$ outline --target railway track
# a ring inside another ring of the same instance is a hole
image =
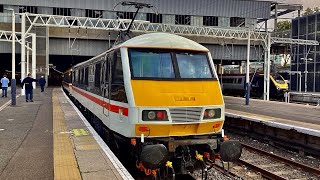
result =
[[[237,162],[238,166],[244,167],[248,168],[253,171],[256,172],[257,176],[261,176],[267,179],[281,180],[290,179],[297,179],[301,180],[306,179],[311,180],[315,179],[315,180],[320,178],[320,170],[285,158],[276,155],[259,149],[253,147],[245,144],[242,144],[244,148],[242,156],[239,162]]]

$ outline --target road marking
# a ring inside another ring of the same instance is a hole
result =
[[[0,111],[1,111],[8,106],[11,102],[11,100],[9,100],[9,101],[5,103],[5,104],[0,107]]]
[[[1,111],[5,108],[10,104],[11,104],[11,101],[13,100],[9,100],[9,101],[5,103],[5,104],[0,107],[0,111]],[[20,97],[20,95],[19,93],[16,97],[16,98]]]

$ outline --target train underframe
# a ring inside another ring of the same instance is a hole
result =
[[[125,166],[134,169],[139,169],[141,173],[150,176],[163,178],[174,179],[176,175],[183,174],[188,174],[192,173],[196,170],[201,170],[202,172],[203,179],[206,179],[207,171],[212,168],[216,161],[223,161],[232,162],[239,159],[242,151],[241,144],[237,141],[226,140],[221,134],[201,135],[151,138],[128,138],[110,130],[109,128],[104,125],[100,119],[87,109],[78,101],[69,94],[69,97],[80,110],[97,132],[104,140],[121,162],[126,163]]]

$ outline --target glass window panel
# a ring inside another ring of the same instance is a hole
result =
[[[191,25],[191,16],[189,15],[175,15],[175,24],[184,25]]]
[[[244,27],[245,25],[245,18],[237,17],[231,17],[230,20],[230,27]]]
[[[152,23],[162,23],[162,14],[147,13],[147,21],[150,21]]]
[[[132,68],[133,73],[132,71],[134,77],[144,77],[163,78],[175,78],[171,56],[169,52],[156,52],[148,51],[130,50],[130,57]]]
[[[206,26],[218,26],[218,17],[214,16],[203,16],[203,25]]]
[[[213,77],[208,62],[207,56],[204,54],[200,54],[182,53],[177,53],[176,56],[179,70],[181,78],[211,78]]]
[[[315,90],[316,92],[320,92],[320,71],[319,73],[315,73],[316,82],[315,83]],[[320,68],[320,64],[318,64],[319,66],[319,70]]]

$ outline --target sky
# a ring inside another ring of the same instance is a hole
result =
[[[319,7],[320,9],[320,0],[266,0],[269,1],[275,1],[280,3],[291,4],[302,4],[304,9],[308,8],[309,6],[310,8]],[[298,11],[294,11],[296,12],[291,13],[278,17],[279,21],[284,20],[288,20],[293,19],[297,17],[298,17]],[[274,25],[274,24],[273,20],[269,20],[268,23],[268,27],[272,29]],[[301,14],[303,13],[302,11]]]
[[[320,0],[276,0],[277,2],[281,2],[289,4],[301,4],[305,7],[303,8],[311,7],[320,6]]]
[[[320,7],[320,0],[275,0],[275,1],[284,3],[289,4],[302,4],[304,8],[305,9],[309,7],[312,8],[316,7]],[[291,17],[296,16],[297,16],[298,12],[293,13],[295,14],[290,15]]]

